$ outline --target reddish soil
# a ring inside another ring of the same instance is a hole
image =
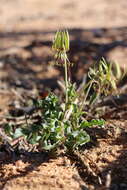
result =
[[[63,70],[51,64],[53,58],[51,48],[52,39],[55,31],[60,28],[68,28],[70,33],[71,45],[69,56],[70,60],[75,63],[72,69],[72,81],[76,81],[78,85],[90,66],[95,61],[99,60],[102,56],[108,59],[116,61],[123,67],[126,67],[127,61],[127,27],[126,23],[127,17],[127,0],[90,0],[87,2],[83,1],[67,0],[62,1],[56,0],[49,2],[46,0],[1,0],[0,15],[1,19],[0,24],[0,128],[7,122],[11,122],[7,118],[10,110],[18,108],[25,105],[30,98],[35,96],[37,92],[49,88],[56,93],[60,92],[56,81],[63,78]],[[9,190],[17,189],[28,190],[38,189],[51,190],[63,189],[78,190],[127,190],[127,98],[117,107],[113,106],[109,106],[107,112],[104,116],[106,123],[105,127],[101,128],[94,128],[89,131],[92,137],[92,141],[80,151],[72,155],[66,154],[62,152],[57,155],[53,155],[42,153],[33,153],[17,155],[14,159],[6,150],[0,150],[0,189]],[[126,77],[120,87],[124,87],[123,93],[127,94],[126,85],[127,81]]]

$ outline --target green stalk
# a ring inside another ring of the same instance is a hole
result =
[[[66,95],[66,106],[68,102],[68,75],[67,62],[66,56],[65,55],[64,61],[64,65],[65,77],[65,81]]]
[[[84,104],[85,105],[87,97],[88,97],[90,89],[91,89],[93,82],[94,81],[90,81],[90,83],[86,93],[81,107],[81,112],[83,109]]]

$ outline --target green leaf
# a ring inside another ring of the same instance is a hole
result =
[[[15,134],[14,132],[13,137],[14,139],[20,137],[20,136],[24,136],[24,134],[22,128],[18,128],[15,130]]]
[[[91,105],[95,103],[99,97],[99,94],[96,92],[94,92],[92,96],[90,98],[90,103],[89,101],[90,105]]]
[[[5,124],[4,130],[7,135],[12,136],[13,136],[13,130],[12,125],[8,124],[6,126]]]
[[[80,126],[81,128],[88,127],[97,126],[101,126],[105,124],[105,120],[101,119],[94,119],[90,121],[83,121]]]
[[[32,144],[34,144],[38,143],[38,142],[41,138],[42,137],[37,134],[39,133],[33,133],[31,138],[29,142]]]
[[[48,142],[45,140],[42,145],[42,148],[45,150],[49,151],[53,149],[57,146],[59,142],[52,144],[49,142]]]
[[[83,145],[90,141],[90,137],[85,131],[81,130],[77,130],[75,131],[74,131],[67,136],[65,144],[66,145],[68,149],[74,150],[75,148],[79,148],[78,147]]]
[[[80,146],[79,145],[81,146],[85,144],[90,141],[90,136],[84,131],[80,131],[77,137],[76,138],[76,146]]]

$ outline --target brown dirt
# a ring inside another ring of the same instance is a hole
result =
[[[99,59],[103,56],[108,59],[115,60],[123,67],[127,65],[127,27],[126,23],[127,17],[127,0],[90,0],[87,2],[83,1],[67,0],[62,1],[56,0],[49,2],[45,0],[1,0],[0,15],[0,83],[0,124],[2,128],[4,122],[11,122],[6,119],[11,108],[18,108],[25,105],[25,102],[36,95],[37,91],[41,91],[49,88],[59,94],[59,89],[56,81],[63,78],[63,71],[60,67],[55,67],[50,64],[52,60],[51,42],[55,31],[60,28],[68,28],[71,39],[71,48],[69,56],[72,62],[76,63],[72,69],[72,80],[79,84],[91,64]],[[127,107],[126,101],[118,107],[114,107],[104,116],[107,122],[106,126],[102,128],[95,128],[89,131],[92,137],[92,142],[83,148],[83,150],[72,155],[67,155],[61,152],[58,157],[46,154],[31,153],[27,155],[18,155],[13,159],[9,153],[2,151],[0,153],[0,189],[8,190],[19,189],[26,190],[39,189],[50,190],[65,189],[76,190],[80,189],[89,190],[106,190],[106,185],[108,182],[111,190],[127,190]],[[126,85],[126,79],[122,85]]]

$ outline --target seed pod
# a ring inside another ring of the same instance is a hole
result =
[[[64,34],[65,36],[65,47],[66,51],[69,51],[69,35],[67,30],[63,32],[66,34]]]
[[[56,47],[56,43],[58,36],[58,31],[57,31],[54,38],[52,46],[53,51],[54,50],[56,50],[57,46]]]
[[[58,52],[62,51],[60,52],[64,51],[67,52],[69,49],[69,36],[68,31],[58,31],[55,36],[52,47],[53,50]]]
[[[56,46],[57,44],[57,51],[61,51],[62,47],[62,37],[61,32],[58,32],[58,38]]]

